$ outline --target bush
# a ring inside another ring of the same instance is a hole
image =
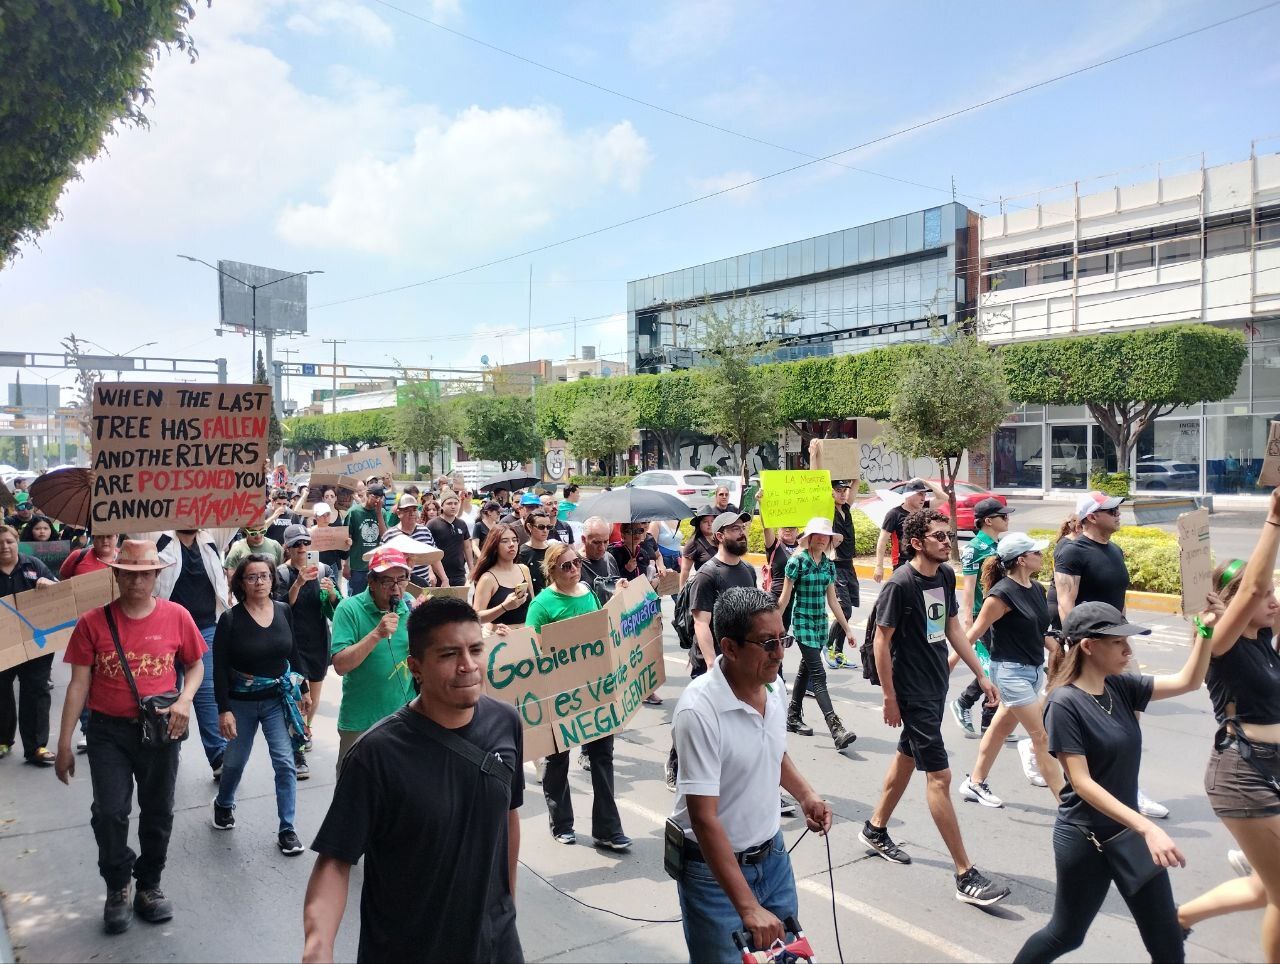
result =
[[[701,471],[704,473],[714,477],[720,474],[720,468],[715,465],[705,465],[701,467]]]
[[[1174,535],[1154,527],[1124,526],[1119,529],[1113,538],[1124,552],[1130,575],[1130,590],[1176,594],[1181,592],[1178,545]],[[1034,529],[1027,532],[1033,539],[1049,539],[1050,545],[1045,549],[1040,578],[1047,582],[1052,580],[1056,530]]]
[[[1108,473],[1099,471],[1091,474],[1089,478],[1089,482],[1092,489],[1099,490],[1109,495],[1127,497],[1130,491],[1131,477],[1127,472]]]
[[[858,495],[869,495],[871,492],[871,488],[866,480],[860,480],[858,484],[857,491]]]
[[[602,487],[607,484],[605,476],[601,475],[570,475],[568,479],[569,483],[581,486],[594,487]]]

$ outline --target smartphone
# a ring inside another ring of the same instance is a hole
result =
[[[317,567],[318,570],[321,565],[319,550],[308,550],[306,554],[306,567]]]
[[[513,594],[518,594],[522,593],[527,592],[527,584],[523,581],[522,581],[516,585],[513,590]]]

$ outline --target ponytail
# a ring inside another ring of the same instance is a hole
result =
[[[984,595],[989,593],[996,583],[1007,576],[1009,571],[997,553],[984,560],[981,568],[980,581]]]
[[[1082,640],[1073,640],[1063,636],[1060,640],[1059,650],[1050,657],[1047,690],[1051,691],[1058,687],[1074,683],[1080,676],[1085,655],[1080,644]]]

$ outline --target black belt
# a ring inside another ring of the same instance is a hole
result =
[[[104,724],[117,725],[131,725],[136,726],[141,722],[139,717],[123,717],[106,714],[95,710],[90,710],[90,722],[96,722]]]
[[[756,846],[733,854],[739,865],[754,865],[760,863],[770,851],[773,841],[769,840]],[[686,838],[684,842],[684,857],[686,861],[690,860],[707,863],[706,859],[699,845],[694,841]]]

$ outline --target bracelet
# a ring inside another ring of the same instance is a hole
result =
[[[1200,616],[1197,615],[1193,620],[1194,625],[1197,633],[1201,638],[1207,639],[1211,639],[1213,635],[1213,628],[1205,625]]]
[[[1280,527],[1280,521],[1274,521],[1268,518],[1268,519],[1264,520],[1266,523],[1275,526]]]

